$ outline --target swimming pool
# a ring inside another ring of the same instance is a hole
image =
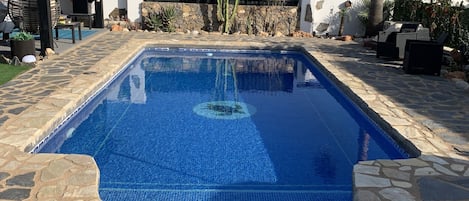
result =
[[[328,200],[352,200],[352,165],[361,160],[407,158],[406,154],[401,150],[378,128],[371,122],[316,68],[311,60],[300,52],[281,51],[225,50],[177,48],[148,48],[127,65],[126,69],[73,117],[56,131],[47,143],[38,148],[38,152],[75,153],[93,155],[101,171],[100,194],[103,200]]]

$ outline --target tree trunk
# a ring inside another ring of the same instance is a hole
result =
[[[384,0],[371,0],[369,13],[368,15],[369,19],[368,23],[366,27],[366,31],[365,35],[369,37],[377,35],[380,30],[382,26],[383,16],[383,12]]]
[[[338,36],[342,36],[344,29],[345,24],[344,26],[344,20],[345,16],[344,15],[346,14],[341,14],[340,19],[340,24],[339,29]]]

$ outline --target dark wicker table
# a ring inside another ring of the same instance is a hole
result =
[[[60,39],[57,37],[59,36],[58,31],[60,29],[71,29],[72,35],[72,43],[75,43],[75,28],[79,28],[78,29],[79,40],[82,40],[81,26],[80,22],[72,22],[68,23],[62,24],[57,24],[54,29],[55,29],[55,34],[56,40]]]

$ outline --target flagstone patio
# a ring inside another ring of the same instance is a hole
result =
[[[203,34],[199,35],[176,33],[118,32],[105,32],[80,43],[68,50],[39,63],[37,67],[21,75],[7,84],[0,86],[0,200],[98,200],[99,171],[93,159],[89,156],[48,154],[27,154],[70,114],[117,72],[138,52],[147,45],[187,47],[207,47],[273,49],[300,49],[312,55],[319,64],[321,69],[328,73],[330,77],[402,146],[418,158],[403,160],[388,160],[362,161],[354,167],[354,200],[469,200],[469,159],[469,92],[458,89],[452,81],[439,77],[404,74],[400,66],[395,63],[375,58],[374,52],[366,49],[355,42],[346,42],[326,39],[279,37],[272,38],[236,35]]]

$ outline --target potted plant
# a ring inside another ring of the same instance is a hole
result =
[[[35,42],[34,37],[30,34],[26,32],[21,32],[10,38],[11,53],[11,57],[17,56],[20,61],[24,56],[29,55],[35,55]]]

